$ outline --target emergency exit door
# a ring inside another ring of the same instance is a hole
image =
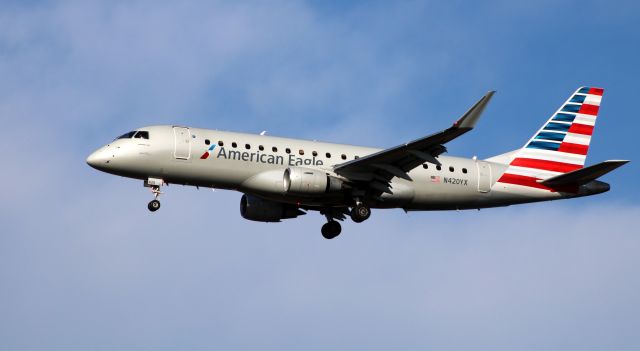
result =
[[[482,161],[477,161],[476,165],[478,170],[478,191],[482,193],[486,193],[490,191],[491,187],[492,181],[491,167],[489,163]]]
[[[186,160],[190,158],[191,146],[191,136],[188,128],[182,127],[173,127],[175,148],[174,149],[174,157],[177,159],[182,159]]]

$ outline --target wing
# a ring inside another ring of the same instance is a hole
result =
[[[485,108],[495,92],[490,91],[470,108],[467,112],[450,127],[440,132],[394,147],[334,166],[334,172],[355,182],[366,183],[361,185],[373,190],[379,194],[383,192],[392,194],[389,185],[390,180],[395,177],[411,180],[407,172],[426,162],[439,165],[438,156],[447,150],[444,144],[473,129]]]

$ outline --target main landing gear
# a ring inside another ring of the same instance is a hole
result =
[[[335,209],[334,210],[328,209],[320,212],[325,215],[327,219],[327,223],[322,226],[321,231],[323,237],[327,239],[332,239],[341,234],[341,224],[336,220],[342,220],[346,219],[346,215],[350,215],[353,221],[357,223],[361,223],[369,218],[371,214],[371,209],[361,203],[357,203],[351,210],[345,209],[341,210]]]
[[[360,203],[355,206],[351,211],[350,215],[353,221],[357,223],[360,223],[366,220],[370,217],[371,213],[371,209],[368,207]]]
[[[322,226],[321,230],[322,236],[326,239],[332,239],[338,236],[341,232],[341,227],[340,223],[332,219],[330,219],[327,223]]]
[[[344,220],[345,218],[344,213],[342,209],[328,208],[319,211],[327,218],[327,223],[322,226],[321,230],[322,236],[326,239],[332,239],[338,236],[341,232],[341,224],[336,220]]]
[[[162,179],[150,178],[144,182],[144,187],[149,187],[154,195],[154,199],[148,203],[148,207],[149,211],[153,212],[157,211],[160,207],[160,202],[158,199],[161,194],[160,188],[163,183]]]

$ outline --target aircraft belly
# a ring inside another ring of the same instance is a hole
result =
[[[272,201],[314,207],[342,207],[347,206],[344,195],[340,193],[332,194],[324,194],[321,196],[304,196],[281,194],[258,192],[253,192],[249,191],[248,193],[262,197]]]

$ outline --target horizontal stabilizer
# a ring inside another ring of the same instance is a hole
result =
[[[554,187],[569,185],[582,185],[594,180],[601,176],[606,174],[629,162],[628,160],[609,160],[594,165],[569,172],[543,180],[537,181],[545,186]]]

